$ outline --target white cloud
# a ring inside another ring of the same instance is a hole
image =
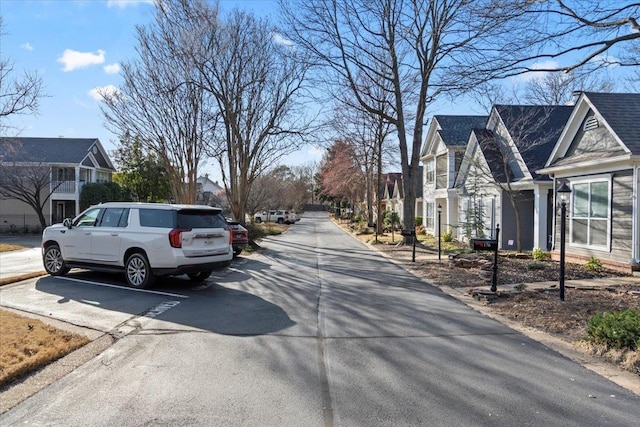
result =
[[[311,157],[316,158],[322,158],[325,152],[325,150],[316,146],[310,146],[307,152]]]
[[[95,53],[91,52],[80,52],[69,49],[66,49],[57,61],[64,64],[63,71],[67,72],[88,67],[94,65],[98,65],[104,63],[105,59],[105,51],[101,50],[97,50]]]
[[[28,42],[27,42],[23,44],[22,43],[21,48],[22,48],[29,51],[33,51],[34,49],[34,47]]]
[[[117,87],[113,85],[108,85],[106,86],[96,87],[90,90],[88,94],[97,101],[102,101],[105,95],[110,96],[116,94],[118,91]]]
[[[545,74],[550,73],[545,71],[530,71],[514,77],[515,80],[521,82],[527,82],[544,77]],[[561,66],[555,61],[550,61],[546,61],[534,63],[530,68],[533,70],[558,69]]]
[[[136,6],[139,4],[155,4],[154,0],[108,0],[107,3],[107,7],[117,7],[121,9],[123,9],[129,6]]]
[[[120,65],[117,63],[113,63],[115,64],[106,65],[103,67],[104,71],[108,74],[115,74],[119,73],[120,69]]]
[[[272,33],[272,39],[277,43],[287,47],[291,47],[295,45],[294,44],[291,40],[287,39],[280,34],[276,32]]]

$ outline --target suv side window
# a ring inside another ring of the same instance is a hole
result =
[[[169,210],[151,209],[139,209],[139,217],[140,225],[148,227],[169,228],[174,228],[174,219],[173,211]]]
[[[92,227],[96,225],[96,221],[100,212],[100,208],[96,208],[90,210],[86,212],[82,215],[75,221],[74,225],[78,227]]]
[[[102,227],[126,227],[128,224],[129,208],[107,208],[103,214],[100,221],[99,226]]]

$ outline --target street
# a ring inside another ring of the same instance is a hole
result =
[[[640,398],[540,344],[479,313],[415,277],[342,231],[322,213],[307,213],[283,235],[264,239],[262,253],[237,259],[229,269],[215,273],[201,286],[179,278],[166,279],[150,291],[136,291],[124,286],[124,276],[73,271],[63,278],[44,276],[0,289],[0,305],[43,315],[119,336],[115,344],[82,366],[0,416],[0,425],[130,426],[153,425],[294,426],[459,426],[464,425],[637,426],[640,419]]]

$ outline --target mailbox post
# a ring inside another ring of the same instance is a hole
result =
[[[494,260],[492,268],[492,272],[491,291],[494,292],[497,290],[497,283],[498,261],[498,242],[500,229],[498,224],[496,230],[495,239],[478,238],[470,240],[470,244],[472,249],[476,251],[494,251]]]
[[[416,241],[416,235],[415,228],[413,229],[403,229],[401,233],[404,236],[412,236],[412,262],[415,262]]]

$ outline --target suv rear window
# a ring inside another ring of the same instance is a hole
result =
[[[169,210],[151,209],[139,209],[139,215],[140,225],[148,227],[169,228],[174,228],[174,219],[173,211]]]
[[[226,222],[222,214],[220,213],[208,211],[188,210],[178,211],[178,228],[192,229],[205,228],[226,228],[227,226]]]

